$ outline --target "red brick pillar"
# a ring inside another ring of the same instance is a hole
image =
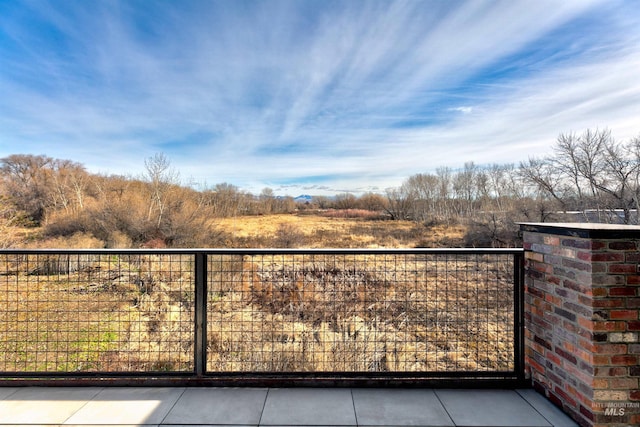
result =
[[[521,224],[525,251],[525,365],[534,387],[570,415],[582,426],[619,426],[640,425],[640,339],[640,226],[541,223],[537,224]]]

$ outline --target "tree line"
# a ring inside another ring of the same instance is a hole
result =
[[[640,207],[640,136],[624,142],[616,141],[609,130],[587,130],[580,134],[562,132],[554,143],[552,153],[544,157],[531,158],[518,164],[494,164],[481,167],[471,162],[466,163],[462,169],[440,168],[431,174],[417,174],[407,178],[400,187],[387,190],[387,209],[391,217],[425,221],[466,222],[469,226],[467,244],[473,246],[503,246],[514,242],[518,228],[515,222],[545,222],[554,221],[638,224]]]
[[[468,161],[462,169],[438,168],[432,173],[421,173],[410,176],[398,187],[387,189],[384,194],[369,193],[358,196],[346,193],[332,198],[316,196],[310,203],[298,204],[290,197],[276,197],[271,189],[266,188],[257,196],[228,183],[199,189],[181,184],[179,174],[164,154],[157,154],[145,160],[143,175],[138,177],[92,174],[75,161],[54,159],[43,155],[16,154],[0,159],[0,218],[4,227],[9,224],[42,226],[50,235],[70,235],[80,232],[95,236],[109,246],[137,246],[152,244],[181,247],[215,245],[217,236],[211,220],[217,217],[286,213],[309,208],[374,211],[391,220],[409,220],[425,224],[462,222],[468,225],[467,244],[471,246],[507,246],[514,243],[518,221],[578,221],[638,224],[640,203],[640,136],[620,143],[606,130],[587,130],[581,134],[565,133],[559,135],[549,156],[529,159],[518,164],[496,164],[480,166]]]
[[[280,213],[295,211],[295,203],[292,198],[275,198],[269,189],[256,197],[228,183],[221,183],[209,188],[197,189],[180,184],[180,177],[164,154],[157,154],[145,160],[145,173],[139,177],[91,174],[81,164],[67,160],[61,160],[42,155],[29,155],[17,154],[0,159],[0,214],[6,224],[43,227],[46,235],[67,236],[77,233],[86,233],[100,239],[109,247],[153,245],[181,247],[208,246],[216,243],[216,233],[211,220],[218,217]]]
[[[509,212],[524,220],[544,222],[559,216],[587,222],[612,222],[637,225],[640,199],[640,136],[624,143],[615,141],[608,130],[588,130],[581,134],[560,134],[553,148],[553,154],[546,157],[528,159],[517,166],[513,164],[480,167],[471,162],[465,164],[461,171],[453,171],[448,168],[438,169],[435,174],[417,174],[407,179],[401,187],[387,191],[394,215],[424,220],[435,217],[446,218],[466,217],[471,219],[479,213],[492,213]]]

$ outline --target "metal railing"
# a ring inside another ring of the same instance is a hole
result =
[[[0,250],[0,382],[100,381],[150,383],[168,382],[234,384],[346,383],[423,384],[427,381],[470,379],[476,382],[523,380],[523,251],[519,249],[378,249],[296,250],[262,249],[202,249],[190,250]]]

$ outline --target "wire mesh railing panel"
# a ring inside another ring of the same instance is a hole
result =
[[[251,372],[260,373],[402,373],[449,373],[514,372],[516,355],[514,254],[472,252],[376,253],[362,252],[310,253],[272,251],[261,253],[209,254],[209,276],[207,302],[207,373]]]
[[[12,251],[0,253],[0,369],[0,373],[40,373],[44,374],[105,372],[110,373],[180,372],[193,370],[194,299],[193,254],[68,252],[42,251],[26,251],[22,253]]]
[[[106,376],[170,376],[199,380],[258,374],[277,378],[280,373],[335,378],[417,378],[438,377],[513,378],[522,376],[521,252],[501,250],[239,250],[0,250],[0,378],[28,378]]]

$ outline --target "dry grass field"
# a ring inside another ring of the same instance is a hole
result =
[[[225,247],[268,247],[272,246],[287,247],[332,248],[372,248],[387,247],[391,248],[408,247],[461,247],[466,227],[458,225],[435,225],[430,227],[410,221],[373,220],[366,218],[350,218],[338,217],[327,212],[314,214],[287,214],[216,219],[214,226],[227,235]]]
[[[423,247],[428,248],[451,247],[463,247],[465,234],[467,229],[464,225],[456,224],[451,225],[443,224],[425,225],[410,221],[395,221],[380,219],[378,215],[345,217],[340,215],[340,211],[303,211],[293,214],[255,215],[212,219],[209,226],[215,230],[220,239],[206,246],[211,247],[248,248],[288,247],[311,248],[406,248]],[[88,234],[78,233],[65,237],[46,237],[41,228],[10,227],[12,235],[16,237],[13,247],[30,248],[101,248],[108,244]],[[121,237],[116,248],[128,248],[126,237]]]

